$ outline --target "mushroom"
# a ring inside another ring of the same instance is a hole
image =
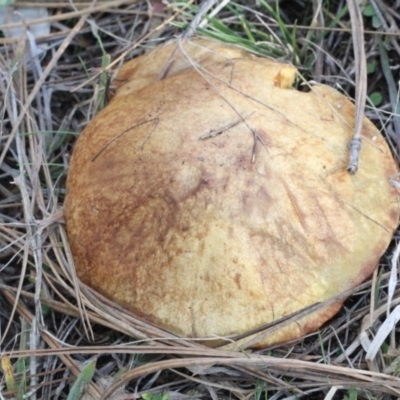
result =
[[[325,85],[313,85],[307,93],[291,88],[297,72],[294,67],[251,54],[239,48],[211,40],[198,39],[181,46],[171,59],[176,43],[167,44],[125,64],[114,82],[118,88],[110,103],[88,125],[79,138],[74,149],[67,181],[68,192],[65,203],[65,219],[77,273],[82,282],[151,323],[184,337],[221,339],[241,335],[356,287],[372,274],[390,241],[399,219],[398,192],[388,181],[399,171],[387,144],[375,126],[365,117],[362,134],[363,145],[357,175],[349,175],[346,170],[348,158],[347,146],[353,134],[355,107],[346,96]],[[295,339],[317,329],[341,308],[342,299],[280,328],[253,345],[259,347]]]

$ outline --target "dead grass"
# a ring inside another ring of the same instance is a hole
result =
[[[197,12],[188,1],[165,7],[158,1],[112,0],[71,2],[59,0],[47,3],[51,32],[28,43],[28,35],[18,38],[0,37],[0,318],[2,368],[5,373],[11,359],[11,370],[0,381],[2,398],[22,397],[49,399],[67,398],[77,378],[83,376],[85,362],[95,356],[96,368],[85,389],[86,397],[123,399],[147,398],[190,399],[278,399],[391,398],[400,396],[400,357],[398,328],[400,292],[397,285],[399,248],[397,231],[391,246],[373,277],[354,291],[341,312],[320,331],[300,341],[256,352],[205,348],[194,341],[176,337],[135,317],[77,282],[62,217],[65,181],[70,154],[76,137],[93,116],[105,89],[99,78],[105,53],[111,54],[108,76],[114,76],[122,62],[179,34]],[[210,20],[199,29],[201,33],[239,43],[261,53],[291,61],[299,67],[306,78],[329,84],[354,97],[357,92],[350,19],[345,2],[281,2],[281,8],[276,11],[274,2],[229,2]],[[370,2],[370,16],[363,16],[366,30],[364,41],[368,72],[367,103],[366,113],[386,135],[395,156],[399,159],[400,132],[398,83],[400,2],[385,3],[375,0]],[[29,51],[44,44],[48,48],[39,63],[29,60]],[[17,1],[18,6],[42,6],[37,2]],[[22,21],[1,28],[24,26]]]

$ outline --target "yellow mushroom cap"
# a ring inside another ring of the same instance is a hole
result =
[[[80,136],[73,153],[67,183],[68,192],[65,204],[65,215],[70,243],[78,275],[83,282],[147,320],[184,337],[229,337],[247,332],[353,288],[370,276],[391,239],[399,218],[398,191],[388,182],[399,170],[382,135],[368,119],[364,120],[359,167],[356,175],[347,174],[348,150],[354,127],[354,105],[343,95],[328,86],[313,86],[307,94],[291,88],[295,75],[294,68],[215,41],[200,39],[185,44],[176,54],[176,58],[164,79],[159,79],[177,44],[168,44],[125,64],[115,82],[119,87],[109,105],[92,120]],[[338,302],[303,318],[271,334],[255,345],[259,347],[294,339],[314,330],[335,314],[342,305]]]

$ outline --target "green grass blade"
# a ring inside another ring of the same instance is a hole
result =
[[[67,400],[74,400],[79,399],[81,394],[84,389],[85,385],[91,382],[93,376],[96,369],[97,357],[94,357],[88,361],[88,362],[84,367],[72,387],[68,395]]]
[[[109,89],[109,78],[106,69],[110,64],[111,60],[110,54],[104,54],[102,57],[102,62],[101,67],[103,71],[100,75],[99,82],[99,94],[97,100],[97,106],[96,111],[97,113],[103,109],[106,106],[107,102],[107,93]]]
[[[27,391],[27,371],[28,367],[27,362],[28,359],[22,357],[17,360],[16,366],[16,370],[17,374],[20,378],[18,385],[18,391],[17,398],[22,400],[25,396],[24,395]],[[19,351],[28,350],[28,336],[29,332],[26,320],[21,317],[21,331],[19,347]]]

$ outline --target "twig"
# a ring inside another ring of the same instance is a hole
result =
[[[177,39],[178,43],[162,70],[157,80],[165,79],[169,72],[174,62],[175,62],[179,47],[179,43],[183,44],[187,42],[194,34],[197,28],[201,22],[204,16],[207,12],[214,4],[218,0],[205,0],[201,5],[197,13],[182,36]]]
[[[363,21],[360,7],[356,1],[352,0],[347,1],[350,14],[354,47],[356,84],[356,94],[355,98],[356,108],[355,125],[353,138],[348,145],[350,155],[347,170],[350,174],[354,174],[357,172],[359,159],[359,155],[361,148],[361,135],[366,101],[367,83],[367,76],[366,61],[364,45]]]
[[[199,140],[203,140],[208,138],[212,138],[235,126],[242,122],[247,118],[254,114],[256,112],[252,112],[240,118],[221,127],[213,129],[206,133],[199,136]]]
[[[214,90],[230,107],[239,117],[243,121],[247,127],[251,132],[253,136],[253,146],[252,151],[251,162],[254,163],[255,161],[255,157],[256,149],[258,141],[267,149],[267,145],[266,144],[254,128],[250,126],[245,117],[241,113],[237,107],[227,98],[223,95],[219,89],[206,77],[206,74],[210,75],[217,80],[228,86],[228,87],[241,93],[241,92],[226,82],[215,76],[209,72],[200,65],[197,65],[188,55],[185,51],[180,40],[178,40],[177,45],[181,54],[191,63],[193,67],[205,80]]]

